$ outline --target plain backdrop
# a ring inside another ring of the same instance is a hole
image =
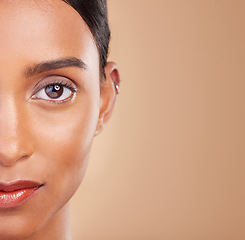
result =
[[[245,89],[245,1],[240,0],[108,0],[109,14],[112,37],[109,59],[118,62],[122,79],[121,87],[114,113],[105,131],[95,139],[87,172],[82,184],[72,201],[71,208],[72,227],[74,240],[241,240],[245,240]]]

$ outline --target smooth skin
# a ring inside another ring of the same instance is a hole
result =
[[[33,197],[24,203],[16,207],[8,209],[0,209],[0,232],[1,240],[44,240],[54,239],[65,240],[71,239],[71,235],[69,223],[69,201],[81,183],[86,167],[93,138],[102,131],[112,112],[116,97],[116,92],[114,84],[119,82],[118,70],[115,63],[109,62],[105,68],[106,78],[103,84],[100,83],[99,56],[95,42],[89,29],[79,14],[71,7],[61,0],[1,0],[0,5],[0,144],[0,182],[11,182],[19,180],[31,180],[44,184]],[[77,66],[60,66],[56,69],[43,69],[35,71],[41,64],[60,61],[69,58],[80,59],[86,64],[85,68]],[[44,91],[45,87],[51,84],[58,84],[66,92],[58,100],[50,99]]]

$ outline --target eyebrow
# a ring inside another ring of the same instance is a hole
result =
[[[35,65],[27,68],[25,71],[25,76],[28,77],[29,77],[53,70],[65,68],[70,67],[77,67],[83,69],[87,69],[87,65],[80,59],[75,57],[72,57],[68,58],[64,58],[52,60],[53,61],[42,62]]]

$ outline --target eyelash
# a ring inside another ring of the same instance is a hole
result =
[[[77,86],[76,88],[75,84],[70,83],[60,80],[54,80],[56,81],[45,82],[38,85],[34,88],[34,93],[33,93],[31,98],[34,99],[38,100],[39,99],[53,103],[58,104],[60,104],[68,101],[71,100],[78,91]],[[62,88],[66,88],[70,90],[72,93],[73,94],[69,97],[63,100],[49,100],[36,97],[36,98],[34,97],[35,95],[36,94],[43,89],[49,86],[53,86],[51,85],[58,85],[62,87]]]

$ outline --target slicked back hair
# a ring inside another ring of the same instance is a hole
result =
[[[88,26],[95,40],[98,49],[100,60],[100,67],[101,79],[104,79],[105,75],[104,69],[107,63],[108,51],[109,50],[110,32],[108,21],[107,4],[107,0],[62,0],[75,9],[81,16]]]

